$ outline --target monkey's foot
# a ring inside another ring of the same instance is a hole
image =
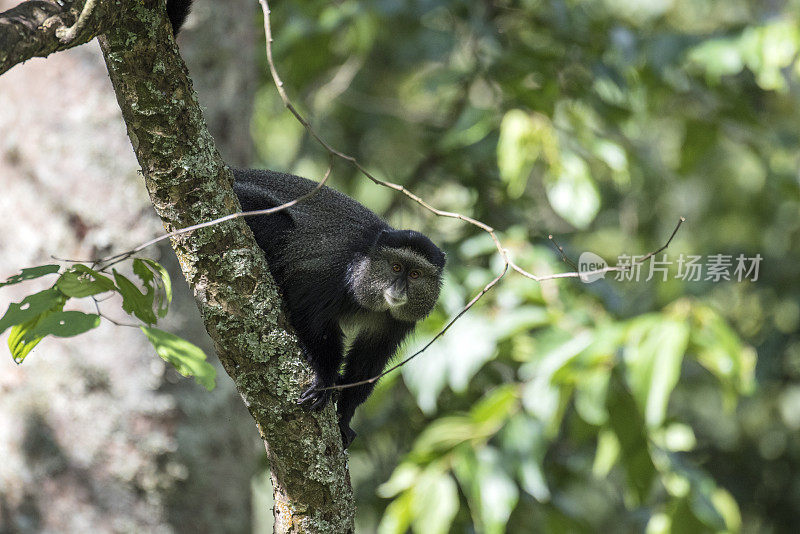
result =
[[[344,449],[347,449],[357,435],[355,431],[347,425],[340,425],[340,430],[342,438],[343,446]]]
[[[315,383],[298,398],[297,404],[310,411],[321,411],[327,404],[331,397],[332,390],[320,390],[319,387],[325,387],[321,384]]]

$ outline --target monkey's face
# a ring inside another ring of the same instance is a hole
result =
[[[351,280],[355,297],[359,304],[373,311],[388,311],[395,319],[408,322],[415,322],[427,316],[434,306],[439,294],[441,277],[441,271],[423,256],[408,248],[381,247],[354,265],[351,271]]]

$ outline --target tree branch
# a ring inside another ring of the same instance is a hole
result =
[[[79,0],[66,6],[50,0],[31,0],[20,4],[13,8],[0,14],[0,75],[17,64],[34,57],[45,57],[54,52],[68,49],[87,42],[104,32],[115,24],[121,11],[125,8],[110,0]]]

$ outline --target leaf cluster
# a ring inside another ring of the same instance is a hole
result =
[[[100,325],[101,315],[97,296],[104,294],[118,294],[121,298],[121,310],[143,322],[139,326],[160,357],[169,363],[182,375],[194,377],[197,382],[209,390],[214,388],[216,371],[206,360],[206,356],[201,349],[186,340],[154,327],[158,320],[166,316],[172,299],[171,279],[165,268],[155,260],[135,257],[132,261],[132,270],[139,280],[139,285],[112,267],[113,280],[101,270],[96,270],[84,264],[76,263],[65,269],[53,264],[27,268],[0,284],[0,288],[53,274],[59,275],[52,287],[27,296],[17,303],[11,303],[0,321],[0,335],[9,328],[8,346],[15,363],[21,363],[36,345],[48,336],[69,337],[80,335]],[[97,310],[95,314],[78,311],[64,311],[65,305],[72,299],[78,299],[91,297]]]

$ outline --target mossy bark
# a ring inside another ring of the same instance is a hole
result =
[[[86,43],[116,23],[121,9],[114,0],[94,0],[80,24],[76,24],[88,0],[79,0],[62,5],[56,0],[34,0],[24,2],[0,14],[0,75],[16,65],[34,57],[45,57],[52,53],[64,50]]]

